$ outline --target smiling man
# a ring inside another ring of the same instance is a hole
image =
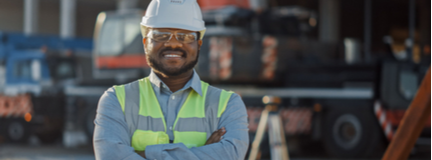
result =
[[[149,76],[125,85],[115,86],[107,90],[100,99],[95,120],[94,145],[96,159],[215,159],[244,159],[249,144],[246,109],[244,103],[237,94],[216,88],[201,80],[193,68],[197,63],[203,36],[205,32],[205,28],[200,9],[195,0],[152,0],[147,9],[146,15],[142,19],[141,26],[143,37],[143,42],[147,61],[152,70]]]

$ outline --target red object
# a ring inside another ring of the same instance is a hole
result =
[[[403,117],[405,114],[406,110],[389,110],[387,111],[386,111],[388,116],[388,120],[390,120],[392,124],[393,125],[397,126],[400,125],[401,122]],[[429,117],[425,123],[425,127],[431,127],[431,116],[429,116]]]
[[[381,127],[386,137],[389,141],[392,140],[393,136],[395,131],[394,132],[392,121],[388,118],[389,116],[387,115],[392,113],[390,112],[386,112],[382,107],[380,102],[378,101],[376,101],[374,105],[374,111]]]
[[[429,66],[429,69],[417,91],[416,95],[408,108],[393,139],[390,143],[382,159],[383,160],[406,160],[409,156],[424,127],[424,123],[429,120],[430,122],[431,110],[431,69]]]
[[[138,54],[129,55],[125,54],[127,55],[113,56],[98,56],[96,60],[97,68],[102,69],[118,69],[137,68],[147,68],[149,67],[146,61],[145,54],[141,54],[137,55]]]
[[[306,134],[310,133],[312,126],[312,110],[308,108],[281,107],[284,108],[279,111],[285,132],[287,135]],[[260,107],[252,107],[248,106],[247,109],[249,128],[249,132],[256,132],[260,120],[261,114],[264,108]]]
[[[199,0],[197,1],[202,10],[210,10],[222,8],[226,6],[232,5],[235,6],[242,8],[250,8],[249,1],[250,0]]]
[[[382,129],[388,140],[392,140],[394,136],[395,132],[395,128],[400,126],[402,120],[406,112],[406,110],[386,110],[384,109],[379,101],[376,101],[374,106],[374,110],[377,118],[380,124]],[[429,116],[424,123],[424,128],[431,127],[431,117],[429,114]]]
[[[304,108],[286,107],[288,108],[281,109],[279,112],[281,116],[281,120],[282,119],[285,132],[287,135],[306,134],[310,133],[310,131],[312,127],[312,110],[308,108]]]
[[[249,132],[256,132],[263,109],[262,107],[247,107],[248,120],[249,124]]]
[[[10,96],[0,95],[0,117],[18,117],[23,116],[27,113],[31,113],[33,109],[32,103],[31,102],[31,98],[29,94],[23,94],[15,96]]]

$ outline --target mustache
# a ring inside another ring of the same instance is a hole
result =
[[[170,51],[175,51],[182,52],[185,57],[187,56],[187,55],[186,51],[180,48],[179,48],[165,47],[167,48],[163,48],[159,53],[160,56],[163,52]]]

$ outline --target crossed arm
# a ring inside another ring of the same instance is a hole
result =
[[[222,137],[226,132],[226,131],[225,127],[222,127],[222,128],[212,133],[212,134],[206,142],[205,145],[209,145],[210,144],[219,142],[222,138]],[[137,154],[138,154],[144,158],[146,158],[145,153],[144,151],[140,151],[142,152],[137,152]]]
[[[108,89],[101,98],[98,105],[97,114],[95,121],[94,143],[94,147],[96,159],[144,159],[143,157],[150,159],[244,159],[247,149],[249,141],[248,134],[246,109],[243,102],[238,95],[234,94],[231,98],[224,113],[221,117],[219,122],[218,131],[214,132],[207,141],[205,145],[200,147],[188,148],[182,143],[170,144],[163,144],[147,146],[145,152],[136,153],[131,146],[130,137],[126,123],[119,103],[118,102],[113,89]]]

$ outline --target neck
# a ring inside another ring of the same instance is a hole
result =
[[[155,73],[160,79],[162,81],[166,84],[173,93],[179,90],[185,86],[188,81],[192,78],[193,74],[193,70],[191,70],[189,71],[177,76],[169,76],[162,73],[155,72]]]

